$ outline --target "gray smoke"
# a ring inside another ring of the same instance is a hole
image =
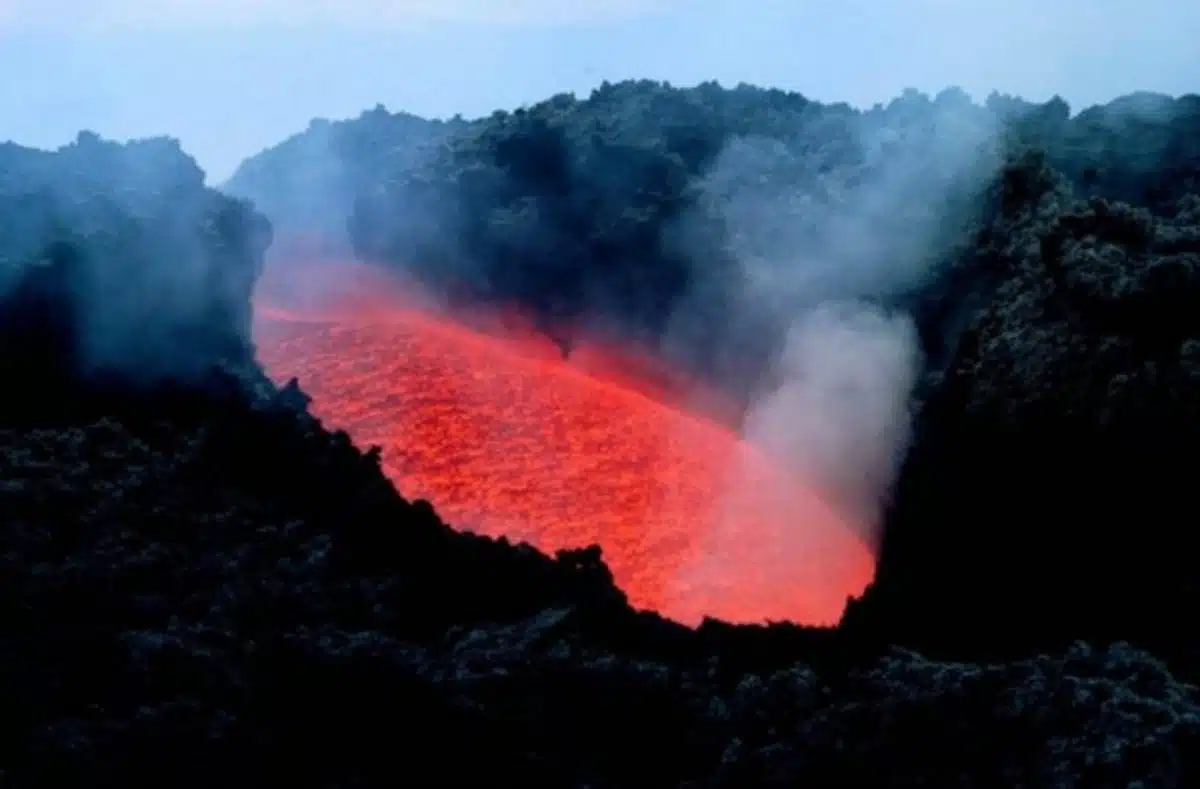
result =
[[[888,106],[844,117],[844,134],[797,129],[795,139],[734,139],[698,186],[707,220],[716,215],[730,239],[724,253],[733,256],[741,275],[731,323],[785,338],[770,360],[769,371],[752,394],[743,427],[744,437],[793,467],[872,542],[911,431],[911,396],[923,366],[917,333],[910,317],[893,308],[897,299],[937,275],[974,197],[995,173],[998,165],[996,121],[959,91],[950,90],[933,99],[911,91]],[[675,325],[686,328],[704,320],[702,308],[692,304],[676,317]],[[739,359],[739,344],[756,338],[731,331],[727,358]],[[847,157],[847,146],[860,152],[858,168],[826,166]],[[691,250],[701,274],[713,251],[697,247]],[[934,103],[933,125],[916,126],[910,119],[929,118],[929,102]],[[811,150],[811,140],[830,140],[826,149]]]
[[[247,205],[204,188],[204,174],[173,138],[156,138],[119,144],[82,131],[74,142],[52,152],[0,145],[0,298],[8,331],[25,331],[19,310],[37,302],[69,344],[79,373],[101,371],[139,382],[207,375],[215,362],[247,363],[250,355],[250,297],[262,252],[270,241],[270,225]]]
[[[908,316],[890,315],[861,302],[827,303],[801,313],[791,326],[776,368],[782,383],[763,394],[751,407],[743,427],[744,437],[774,456],[785,460],[867,535],[873,537],[879,514],[909,439],[911,394],[920,365],[920,354],[915,331]]]

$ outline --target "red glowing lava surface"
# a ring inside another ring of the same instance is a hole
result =
[[[298,265],[270,270],[259,290],[255,331],[260,358],[274,380],[296,377],[313,399],[313,411],[329,425],[346,429],[360,446],[382,445],[384,470],[407,498],[427,498],[454,527],[529,542],[547,552],[599,543],[617,582],[634,605],[694,625],[707,615],[735,622],[791,621],[824,625],[838,620],[848,596],[861,593],[873,575],[874,557],[843,519],[793,475],[775,465],[721,424],[668,404],[661,375],[597,346],[564,360],[557,346],[511,321],[452,319],[412,298],[413,291],[364,266],[346,264],[320,269]],[[310,285],[302,295],[294,284],[303,280]]]

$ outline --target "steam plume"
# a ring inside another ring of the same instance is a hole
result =
[[[795,468],[868,536],[873,538],[879,512],[909,438],[909,400],[921,359],[915,331],[908,316],[886,314],[877,308],[861,303],[832,303],[818,307],[798,317],[789,330],[777,371],[782,384],[761,396],[748,414],[743,430],[747,439]]]
[[[897,308],[902,298],[938,274],[948,252],[946,242],[960,227],[971,198],[996,170],[996,120],[959,91],[950,90],[933,99],[911,91],[891,105],[846,120],[864,157],[860,169],[835,179],[813,172],[822,156],[786,140],[732,139],[699,184],[699,211],[720,222],[739,277],[728,337],[722,354],[732,361],[731,376],[762,334],[783,338],[770,352],[766,372],[752,384],[742,431],[747,440],[795,469],[798,478],[813,486],[873,547],[877,542],[881,515],[910,436],[911,396],[922,370],[922,351],[912,318]],[[673,323],[680,330],[708,321],[703,303],[692,300]],[[714,253],[695,242],[691,250],[701,283]],[[906,117],[933,116],[936,128],[908,135]],[[702,226],[704,219],[687,218],[688,227]],[[735,518],[720,528],[738,528]],[[740,535],[752,542],[760,535]]]

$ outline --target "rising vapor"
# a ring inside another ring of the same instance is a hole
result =
[[[897,302],[938,274],[946,257],[947,228],[960,226],[967,206],[997,171],[997,120],[960,91],[948,90],[933,99],[912,91],[889,106],[856,117],[857,145],[865,154],[859,172],[836,180],[796,170],[820,161],[821,152],[797,155],[787,140],[742,137],[731,140],[699,183],[701,210],[717,217],[727,233],[727,252],[736,262],[740,285],[734,297],[725,301],[728,324],[779,337],[764,373],[751,389],[742,429],[745,439],[793,469],[799,484],[811,485],[870,546],[877,546],[883,511],[910,438],[913,392],[922,372],[923,355],[915,325]],[[764,564],[795,547],[791,562],[801,567],[812,545],[748,533],[735,517],[718,526],[737,531],[743,541],[760,545]],[[915,109],[934,114],[935,128],[917,148],[905,135],[903,117]],[[686,301],[673,325],[687,328],[713,320],[703,301]],[[690,247],[701,284],[714,254],[698,240]],[[747,335],[731,333],[723,355],[735,359],[746,356]],[[729,484],[733,498],[744,481],[736,473]],[[727,569],[711,558],[708,571],[718,574]],[[804,530],[799,513],[794,528]]]
[[[864,303],[828,303],[800,315],[790,329],[776,371],[782,384],[762,395],[747,414],[742,434],[750,441],[799,472],[802,478],[816,487],[873,542],[877,536],[878,518],[910,436],[910,398],[920,366],[920,349],[912,322],[906,315],[891,315]]]

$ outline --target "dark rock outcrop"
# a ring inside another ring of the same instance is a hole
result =
[[[681,626],[630,609],[594,547],[547,557],[530,548],[451,531],[428,503],[404,501],[381,473],[379,455],[318,424],[296,384],[277,389],[249,361],[245,322],[266,228],[245,206],[208,193],[173,147],[120,148],[88,138],[63,154],[2,150],[3,208],[5,263],[16,263],[1,304],[5,398],[0,439],[0,774],[6,786],[271,784],[320,787],[424,785],[775,787],[791,786],[1174,787],[1200,784],[1200,697],[1187,622],[1194,594],[1185,541],[1193,430],[1195,199],[1167,219],[1101,201],[1077,205],[1057,177],[1034,160],[1004,173],[980,230],[938,289],[914,298],[945,354],[925,385],[917,438],[896,493],[877,583],[840,628]],[[189,294],[187,303],[132,294]],[[1113,638],[1155,647],[1163,660]],[[51,195],[29,214],[33,194]]]
[[[119,145],[82,132],[74,143],[51,153],[6,145],[0,148],[0,334],[0,376],[5,382],[3,396],[18,411],[66,397],[77,383],[94,389],[191,385],[209,378],[213,366],[245,368],[254,364],[250,328],[252,291],[272,236],[268,221],[246,204],[204,187],[203,173],[173,140],[157,139]]]
[[[968,319],[945,368],[930,385],[891,509],[876,585],[850,619],[864,616],[878,636],[961,656],[1000,656],[1064,644],[1075,638],[1130,639],[1191,664],[1200,640],[1189,619],[1200,602],[1191,533],[1194,510],[1191,482],[1200,470],[1200,380],[1195,358],[1200,341],[1200,225],[1194,197],[1184,199],[1169,219],[1104,199],[1075,203],[1068,188],[1033,160],[1007,174],[1009,192],[1041,184],[1000,211],[976,254],[983,305]]]

